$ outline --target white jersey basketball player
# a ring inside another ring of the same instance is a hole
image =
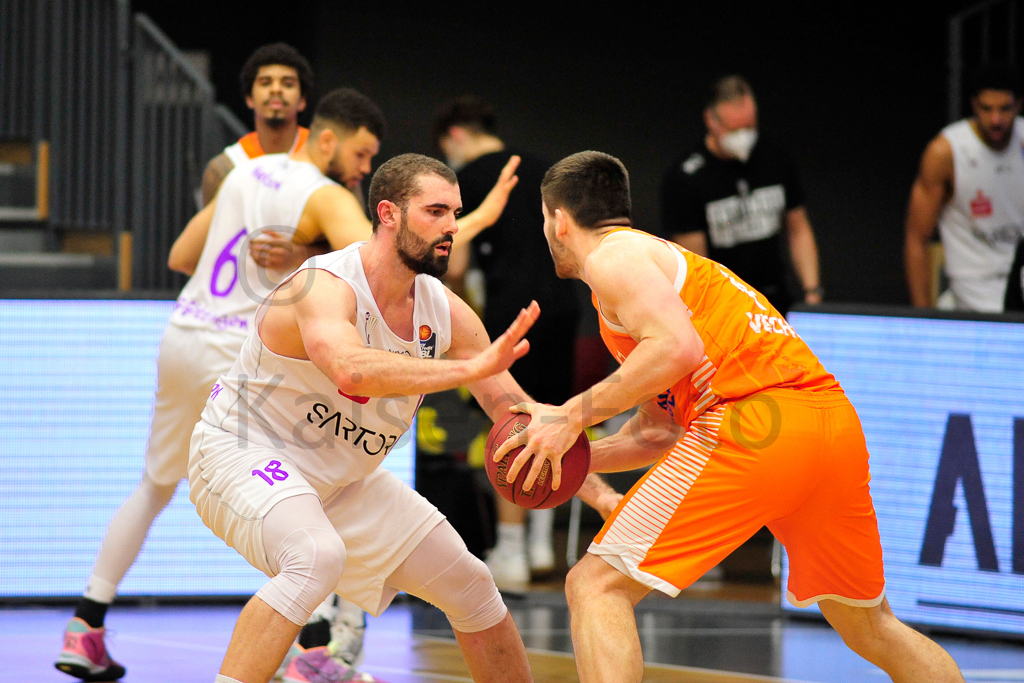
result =
[[[446,270],[461,201],[454,173],[435,159],[407,153],[388,161],[376,172],[370,190],[374,236],[366,243],[308,261],[261,306],[255,325],[232,369],[218,380],[192,437],[189,470],[191,498],[207,526],[271,578],[240,614],[217,683],[270,679],[311,612],[332,590],[377,615],[402,590],[434,603],[448,615],[474,680],[526,681],[531,678],[523,644],[484,563],[472,556],[454,529],[430,503],[379,465],[407,431],[423,394],[466,385],[494,420],[525,395],[506,369],[529,349],[523,337],[540,312],[535,302],[491,345],[477,314],[436,280]],[[330,664],[326,653],[314,648],[294,655],[283,678],[288,683],[309,680],[302,674]]]
[[[923,307],[931,303],[928,245],[937,227],[944,250],[945,270],[950,284],[948,307],[964,310],[998,313],[1003,310],[1007,278],[1018,241],[1024,238],[1024,118],[1020,118],[1022,85],[1016,70],[1008,65],[987,65],[977,75],[971,100],[974,116],[947,126],[929,145],[922,158],[921,168],[913,188],[907,217],[905,261],[912,304]]]
[[[66,632],[65,646],[55,666],[78,678],[121,677],[125,668],[110,659],[103,645],[103,618],[121,580],[133,563],[155,517],[171,499],[180,479],[186,475],[189,437],[216,379],[230,367],[250,330],[258,304],[310,251],[304,246],[324,240],[337,250],[370,236],[370,224],[354,194],[326,176],[332,176],[347,184],[358,183],[378,149],[384,126],[383,116],[373,102],[354,90],[342,89],[326,94],[318,105],[307,143],[293,155],[266,155],[243,163],[227,176],[217,198],[192,219],[171,250],[170,267],[192,275],[177,301],[159,350],[156,398],[144,474],[139,485],[112,520],[85,593]],[[252,236],[267,228],[294,240],[285,250],[277,246],[276,269],[260,267],[245,248]],[[515,182],[514,167],[502,175],[486,206],[463,219],[467,221],[496,221]]]

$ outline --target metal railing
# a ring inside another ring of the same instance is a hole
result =
[[[125,146],[128,39],[127,34],[128,0],[2,0],[0,8],[0,137],[49,143],[49,222],[54,228],[116,231],[125,227],[125,177],[122,171],[127,151]]]
[[[205,162],[219,151],[210,134],[217,126],[213,88],[182,56],[170,40],[144,15],[135,15],[133,30],[132,165],[132,233],[133,287],[148,289],[174,289],[184,285],[184,278],[166,269],[167,256],[174,239],[196,210],[194,191],[200,184]]]
[[[1017,0],[986,0],[953,15],[949,18],[948,31],[948,65],[949,69],[947,117],[950,122],[962,117],[965,105],[964,94],[964,74],[969,73],[971,68],[989,61],[1015,61],[1017,53],[1017,31],[1019,18]]]
[[[137,289],[173,289],[181,286],[185,278],[166,269],[170,246],[197,208],[196,194],[206,162],[247,130],[228,109],[216,103],[212,84],[186,61],[171,40],[144,14],[130,15],[129,0],[0,0],[0,138],[37,142],[49,140],[49,226],[58,229],[110,231],[115,250],[129,242],[120,236],[131,233],[131,285]]]

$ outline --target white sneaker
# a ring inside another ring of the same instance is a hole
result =
[[[365,656],[363,648],[365,637],[365,614],[362,614],[362,623],[353,625],[340,618],[336,618],[331,625],[331,641],[328,646],[328,651],[333,659],[348,667],[356,669],[363,663]]]
[[[529,567],[531,572],[543,574],[553,571],[555,567],[555,557],[553,548],[550,544],[542,543],[529,545]]]
[[[526,589],[530,580],[530,570],[525,554],[515,554],[503,552],[499,546],[489,551],[485,562],[499,590],[508,591],[522,591]]]

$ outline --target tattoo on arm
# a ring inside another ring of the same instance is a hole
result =
[[[202,192],[203,206],[208,205],[216,195],[225,177],[234,167],[233,163],[226,155],[222,153],[211,160],[208,164],[204,173],[202,181]]]

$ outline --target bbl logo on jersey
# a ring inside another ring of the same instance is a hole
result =
[[[418,332],[420,347],[420,358],[434,358],[436,354],[435,352],[436,346],[436,335],[428,325],[421,325]]]

